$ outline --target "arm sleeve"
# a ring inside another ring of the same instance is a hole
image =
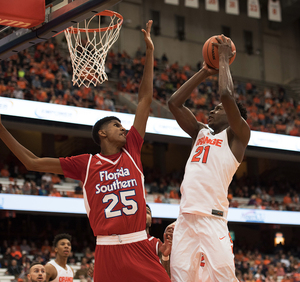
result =
[[[77,180],[84,182],[85,177],[86,173],[87,164],[90,156],[89,154],[85,154],[81,155],[63,158],[59,158],[60,160],[61,166],[63,170],[65,177],[71,178]]]
[[[126,143],[125,148],[133,158],[136,163],[141,171],[143,171],[141,160],[141,150],[144,140],[138,132],[134,126],[133,125],[126,136]]]

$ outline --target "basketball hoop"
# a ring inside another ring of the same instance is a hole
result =
[[[108,51],[118,38],[123,21],[123,16],[113,11],[105,10],[95,15],[90,19],[84,21],[84,27],[80,27],[78,22],[76,27],[67,28],[64,32],[66,37],[71,59],[73,71],[72,81],[74,85],[89,87],[92,83],[95,87],[98,83],[101,84],[108,79],[105,69],[105,62]],[[104,27],[101,26],[101,17],[111,18],[108,26]],[[98,16],[98,28],[92,28],[92,21]]]

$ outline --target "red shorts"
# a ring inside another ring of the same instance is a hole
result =
[[[159,261],[158,256],[154,253],[148,240],[143,240],[141,241],[127,244],[117,245],[96,245],[95,255],[94,276],[94,282],[120,282],[118,281],[127,282],[169,282],[171,281],[166,271]]]

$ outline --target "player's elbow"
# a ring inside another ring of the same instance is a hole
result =
[[[172,112],[174,109],[178,107],[176,104],[176,103],[173,97],[171,97],[167,102],[169,110]]]
[[[41,169],[41,167],[38,161],[38,159],[33,159],[29,161],[25,164],[24,164],[26,169],[30,171],[40,171]]]
[[[228,87],[223,87],[225,88],[221,88],[219,91],[221,98],[224,97],[232,97],[233,93],[232,92]]]

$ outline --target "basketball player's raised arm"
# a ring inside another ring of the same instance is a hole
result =
[[[3,125],[1,121],[1,114],[0,116],[0,137],[2,140],[15,156],[22,162],[26,169],[32,171],[47,172],[59,174],[63,174],[59,159],[57,158],[40,158],[35,155],[30,151],[20,144],[6,129]]]
[[[219,90],[221,101],[227,116],[229,125],[234,134],[242,143],[246,147],[250,138],[250,129],[246,121],[242,117],[238,108],[235,101],[234,94],[234,88],[229,66],[229,59],[233,54],[231,50],[231,39],[226,39],[224,35],[222,35],[222,40],[216,37],[219,43],[217,43],[219,56]]]
[[[154,54],[154,46],[151,37],[150,33],[152,24],[152,20],[149,20],[146,26],[146,30],[142,29],[144,35],[144,39],[146,44],[146,55],[144,68],[142,80],[139,88],[138,99],[138,103],[135,116],[134,122],[134,126],[142,137],[144,137],[146,129],[146,124],[149,116],[151,103],[152,103],[153,91],[153,77],[154,57],[153,52]]]
[[[200,129],[206,126],[204,124],[197,121],[194,115],[188,108],[184,106],[185,101],[189,98],[195,88],[203,81],[208,77],[212,75],[217,73],[217,71],[213,69],[207,67],[207,66],[204,62],[202,69],[195,74],[178,89],[171,97],[168,102],[168,105],[170,110],[174,116],[180,127],[195,140]]]

